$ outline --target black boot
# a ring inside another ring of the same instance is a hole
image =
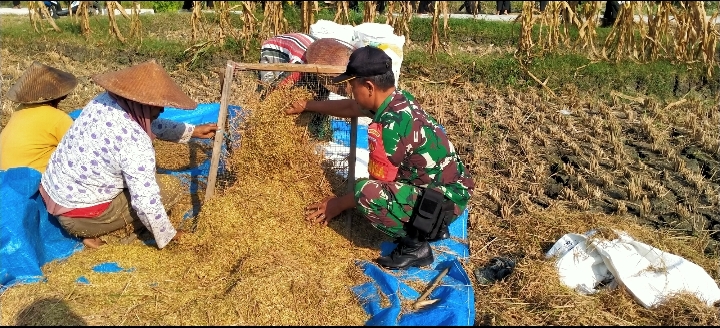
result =
[[[421,241],[416,237],[404,237],[399,240],[396,248],[387,256],[380,257],[375,261],[382,266],[391,269],[405,269],[412,266],[419,267],[429,265],[434,262],[432,251],[427,241]]]
[[[446,239],[450,238],[449,230],[447,226],[448,225],[443,225],[438,232],[435,238],[431,239],[428,239],[428,241],[432,242]]]

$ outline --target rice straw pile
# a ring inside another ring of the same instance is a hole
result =
[[[185,234],[179,242],[171,242],[163,251],[137,241],[129,246],[111,243],[96,250],[83,250],[61,263],[50,263],[43,268],[48,282],[12,287],[1,296],[3,325],[28,322],[52,324],[75,323],[77,318],[88,324],[111,325],[362,325],[368,318],[349,288],[368,280],[353,263],[358,259],[371,259],[377,256],[379,243],[383,236],[364,221],[353,219],[351,228],[346,218],[335,219],[327,228],[308,225],[304,220],[304,206],[332,194],[333,187],[322,168],[322,156],[316,153],[307,133],[306,115],[287,116],[282,112],[290,100],[309,96],[292,89],[280,89],[263,101],[250,99],[242,103],[249,113],[242,127],[242,145],[230,158],[237,181],[202,207],[196,232]],[[109,260],[132,271],[107,274],[94,273],[91,267]],[[82,275],[91,283],[86,285],[75,282]],[[179,228],[179,216],[171,215],[171,220]]]

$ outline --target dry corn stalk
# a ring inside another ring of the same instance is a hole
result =
[[[606,39],[602,50],[602,54],[605,59],[609,59],[609,54],[617,62],[625,56],[632,60],[636,61],[640,60],[639,49],[642,45],[642,39],[639,40],[635,34],[638,31],[642,37],[648,33],[642,18],[635,22],[635,12],[642,14],[640,10],[642,7],[642,2],[625,2],[622,6],[611,32]]]
[[[250,44],[251,40],[255,37],[256,33],[256,26],[257,20],[254,14],[255,10],[255,6],[254,1],[243,1],[242,4],[243,13],[241,19],[243,26],[241,32],[240,39],[244,41],[244,45],[242,50],[244,58],[246,53],[250,50]]]
[[[439,30],[438,32],[439,18],[440,10],[439,6],[435,5],[434,7],[431,25],[432,30],[431,37],[430,50],[429,48],[430,54],[435,54],[440,44],[439,39]]]
[[[89,5],[90,3],[86,1],[81,1],[78,7],[78,11],[76,15],[76,22],[79,18],[80,22],[81,32],[84,36],[88,37],[91,33],[89,21]]]
[[[553,1],[548,3],[540,18],[539,45],[544,50],[552,51],[561,43],[568,45],[569,39],[567,26],[568,22],[566,21],[561,23],[561,19],[563,11],[570,10],[570,8],[565,1]],[[542,38],[543,26],[547,26],[547,39]]]
[[[141,43],[142,39],[142,25],[139,17],[140,11],[139,9],[140,5],[138,1],[133,1],[130,18],[130,37],[136,37]]]
[[[192,41],[196,40],[200,31],[202,23],[202,6],[201,8],[202,2],[200,1],[193,1],[193,8],[191,17],[192,35]]]
[[[277,35],[285,33],[288,29],[288,23],[284,16],[283,3],[279,1],[270,1],[265,3],[264,18],[261,27],[261,34],[263,38],[267,38],[273,35]]]
[[[336,14],[333,20],[335,22],[339,24],[346,25],[351,24],[351,22],[349,16],[349,1],[337,1],[335,2],[336,6]]]
[[[374,1],[365,1],[364,4],[364,11],[363,22],[373,22],[375,21],[376,13],[376,2]]]
[[[28,4],[29,17],[35,31],[39,33],[38,25],[41,19],[40,10],[35,1],[29,1]]]
[[[447,33],[449,29],[448,25],[449,11],[448,2],[444,1],[441,1],[436,3],[437,4],[435,5],[440,4],[440,8],[443,15],[443,26],[444,38],[448,39],[447,38]]]
[[[219,1],[214,7],[219,22],[218,39],[217,39],[220,43],[224,43],[225,37],[229,35],[236,38],[235,32],[232,26],[230,19],[230,11],[236,7],[230,8],[228,1]]]
[[[519,49],[520,54],[527,56],[529,56],[531,50],[534,45],[532,34],[532,29],[537,18],[533,14],[533,9],[534,5],[533,2],[525,1],[523,4],[522,13],[518,16],[521,22],[520,33],[520,42],[518,43]]]
[[[598,14],[600,10],[600,2],[592,1],[584,3],[582,10],[583,17],[582,22],[578,28],[578,39],[575,44],[575,48],[582,43],[581,49],[589,48],[590,52],[590,59],[594,59],[597,55],[597,51],[595,47],[595,39],[597,35],[596,31]]]
[[[386,19],[386,24],[395,27],[397,19],[399,18],[394,15],[396,1],[388,1],[386,4],[386,15],[385,13]]]
[[[301,15],[301,19],[302,29],[304,33],[309,33],[310,27],[315,21],[315,14],[318,9],[318,2],[316,1],[313,2],[305,1],[302,2]]]
[[[716,62],[715,55],[718,32],[714,27],[713,21],[717,18],[718,13],[715,13],[710,20],[707,19],[703,3],[702,1],[698,2],[688,2],[687,7],[684,2],[681,2],[682,9],[672,11],[678,23],[674,37],[674,55],[677,60],[688,62],[701,61],[707,65],[708,69],[707,74],[711,76],[712,68]]]
[[[122,35],[115,19],[115,9],[120,5],[115,1],[106,1],[106,5],[109,21],[109,26],[110,34],[115,36],[118,40],[122,42],[126,42],[125,38]],[[124,14],[124,9],[119,11]]]
[[[387,9],[387,24],[393,26],[395,35],[404,35],[407,45],[410,43],[410,36],[409,25],[410,21],[413,17],[413,9],[411,1],[394,1],[388,2]],[[398,12],[397,16],[393,15],[396,8]]]
[[[645,60],[656,60],[660,55],[660,51],[667,56],[667,50],[664,46],[667,42],[668,37],[669,37],[670,15],[672,11],[672,3],[669,1],[662,1],[656,8],[654,15],[650,15],[650,6],[646,6],[648,13],[648,35],[643,39],[644,57]]]
[[[60,32],[61,30],[56,24],[54,21],[53,17],[50,15],[49,11],[42,1],[36,1],[36,6],[38,14],[37,18],[42,17],[44,17],[49,23],[55,31]],[[35,30],[38,31],[37,26],[36,28],[34,23]],[[33,19],[32,14],[31,16],[31,22]]]

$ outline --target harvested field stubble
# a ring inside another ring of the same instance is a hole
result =
[[[507,280],[486,288],[475,283],[476,324],[581,325],[629,324],[660,325],[720,325],[716,309],[710,309],[689,298],[675,298],[659,309],[645,310],[620,289],[585,297],[561,286],[551,262],[542,256],[543,250],[567,232],[581,233],[599,226],[623,230],[643,242],[695,262],[718,281],[720,276],[716,245],[720,228],[720,174],[718,98],[711,104],[688,95],[684,101],[634,103],[624,99],[599,99],[590,91],[556,90],[558,97],[550,99],[533,90],[498,89],[474,84],[447,85],[424,83],[408,78],[401,82],[448,131],[451,140],[477,181],[469,225],[471,260],[464,265],[469,274],[494,256],[512,253],[525,254]],[[322,177],[321,158],[305,148],[290,148],[276,140],[303,141],[304,128],[296,118],[280,114],[281,108],[254,107],[260,116],[248,121],[258,122],[273,130],[240,132],[273,140],[253,141],[258,148],[232,154],[237,182],[203,207],[197,231],[162,251],[137,243],[129,246],[112,244],[97,250],[85,250],[65,260],[44,266],[48,282],[14,287],[0,295],[2,324],[12,325],[32,317],[23,312],[36,300],[55,298],[88,324],[106,325],[293,324],[364,324],[366,316],[347,288],[365,279],[352,262],[376,257],[383,236],[363,220],[353,217],[351,231],[345,218],[330,222],[330,229],[305,226],[302,207],[327,195],[339,181]],[[98,55],[89,61],[77,60],[68,48],[34,53],[77,75],[81,83],[60,106],[67,112],[83,106],[102,89],[90,82],[90,74],[128,66]],[[197,102],[219,101],[218,82],[204,73],[172,68],[169,73]],[[33,60],[27,53],[2,48],[2,91],[6,90]],[[233,103],[252,109],[254,84],[243,81],[235,86]],[[93,273],[91,267],[108,260],[135,271],[112,274]],[[171,165],[172,152],[192,154],[191,150],[157,147],[158,166]],[[4,125],[14,104],[3,98],[0,127]],[[297,159],[281,154],[268,154],[272,146],[296,153]],[[74,281],[84,275],[92,284],[82,286]],[[177,227],[181,216],[173,213],[170,218]],[[71,318],[70,313],[50,318]],[[633,184],[633,201],[628,191]],[[174,162],[180,168],[187,162]]]

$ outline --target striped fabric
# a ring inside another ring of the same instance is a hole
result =
[[[264,41],[261,46],[260,63],[287,63],[306,64],[305,53],[309,45],[318,39],[307,34],[297,33],[288,34],[278,35]],[[273,84],[277,81],[288,77],[293,83],[300,79],[300,73],[289,74],[285,72],[275,71],[259,71],[259,78],[263,83]]]

